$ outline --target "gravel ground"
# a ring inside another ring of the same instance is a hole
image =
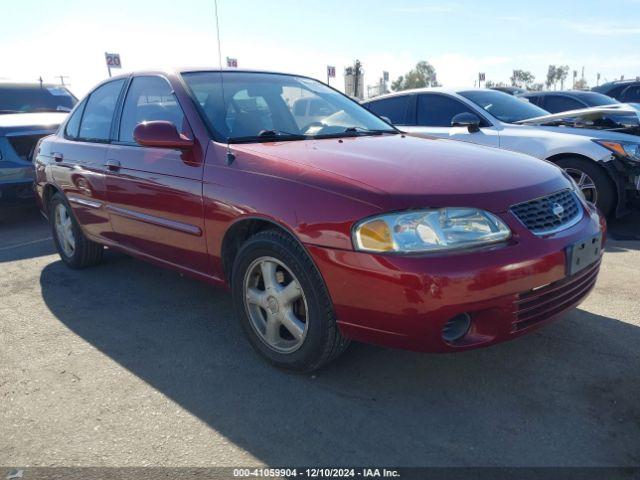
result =
[[[33,210],[15,210],[0,217],[0,466],[129,466],[346,465],[628,466],[640,463],[640,214],[612,224],[612,236],[623,240],[610,240],[597,288],[575,312],[536,333],[488,349],[449,355],[419,354],[354,344],[335,364],[313,376],[290,375],[267,366],[252,352],[234,321],[230,296],[225,292],[110,251],[103,266],[83,271],[67,270],[55,254],[47,225]]]

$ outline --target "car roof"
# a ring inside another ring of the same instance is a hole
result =
[[[393,92],[386,94],[363,100],[363,103],[367,103],[373,101],[400,96],[422,93],[441,93],[455,96],[459,95],[459,92],[474,91],[482,91],[504,93],[489,89],[482,88],[454,89],[443,87],[425,87],[423,88],[410,89]]]
[[[230,73],[268,74],[273,74],[293,76],[308,78],[320,81],[308,76],[290,72],[275,71],[255,69],[251,69],[208,67],[173,67],[171,68],[167,68],[131,71],[116,75],[105,80],[105,81],[131,77],[132,76],[159,75],[172,75],[189,73],[206,72],[217,73],[215,72]]]
[[[0,89],[29,89],[52,88],[63,88],[68,90],[67,86],[65,85],[49,83],[31,82],[20,82],[4,81],[0,81]]]

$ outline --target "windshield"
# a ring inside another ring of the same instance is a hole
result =
[[[260,142],[278,140],[299,140],[313,138],[365,135],[379,135],[385,133],[398,133],[395,129],[355,102],[317,81],[306,78],[287,75],[262,73],[224,72],[193,72],[182,75],[201,108],[205,118],[214,132],[229,142]]]
[[[66,89],[60,86],[20,85],[0,85],[0,113],[27,113],[52,111],[69,112],[77,102],[76,98]]]
[[[582,92],[578,98],[582,99],[586,103],[590,106],[603,106],[608,105],[619,104],[620,102],[606,95],[600,93],[592,92]]]
[[[515,123],[522,120],[549,115],[547,111],[530,103],[526,100],[496,91],[480,90],[459,92],[459,94],[477,105],[501,121],[508,123]]]

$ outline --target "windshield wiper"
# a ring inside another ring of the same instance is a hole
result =
[[[267,137],[285,137],[289,138],[294,137],[300,139],[306,139],[307,137],[305,134],[287,132],[279,130],[262,130],[258,133],[258,137],[264,138]]]
[[[305,135],[297,133],[293,133],[277,130],[262,130],[256,135],[229,138],[229,143],[246,143],[270,141],[301,140],[309,139],[309,137]]]
[[[370,129],[363,127],[354,126],[350,127],[346,127],[343,133],[353,133],[369,135],[381,135],[385,133],[391,133],[393,134],[400,133],[396,130],[390,129]]]
[[[0,114],[20,113],[26,113],[18,110],[4,109],[0,109]]]

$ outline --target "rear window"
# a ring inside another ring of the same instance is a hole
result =
[[[578,97],[590,106],[602,106],[616,104],[620,103],[619,101],[609,96],[600,93],[594,92],[584,92]]]
[[[65,88],[61,86],[32,86],[0,85],[0,113],[12,113],[55,112],[70,112],[77,102],[76,98]]]

